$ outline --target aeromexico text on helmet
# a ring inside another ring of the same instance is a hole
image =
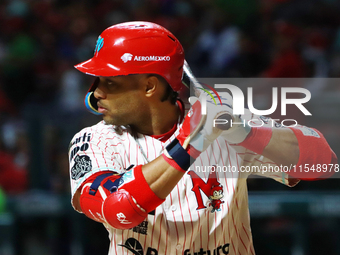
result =
[[[124,53],[121,57],[122,61],[125,63],[127,63],[129,61],[170,61],[170,56],[137,56],[133,56],[133,54],[129,53]]]

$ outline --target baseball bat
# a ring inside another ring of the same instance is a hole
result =
[[[186,60],[184,60],[184,64],[183,69],[184,73],[183,74],[183,82],[189,89],[191,83],[193,86],[194,92],[196,97],[199,97],[204,90],[205,90],[201,83],[200,83],[194,75],[188,64]],[[227,130],[231,127],[231,123],[232,117],[229,113],[224,113],[220,115],[217,119],[223,120],[227,120],[227,124],[216,124],[216,127],[222,130]],[[202,121],[206,121],[202,117]]]

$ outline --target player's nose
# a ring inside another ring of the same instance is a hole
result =
[[[94,97],[99,100],[99,99],[103,99],[107,96],[106,95],[104,91],[104,87],[102,82],[101,80],[98,84],[97,88],[94,91]]]

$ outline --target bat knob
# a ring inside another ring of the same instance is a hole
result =
[[[219,129],[222,130],[228,130],[231,126],[231,122],[233,118],[231,114],[227,113],[222,113],[222,114],[218,116],[215,120],[214,126]]]

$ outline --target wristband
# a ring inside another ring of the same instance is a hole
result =
[[[194,158],[190,156],[190,155],[181,145],[177,139],[174,139],[170,144],[166,146],[163,156],[164,159],[172,166],[178,170],[183,171],[185,172],[190,166],[193,161],[194,161]]]
[[[338,161],[336,156],[328,144],[322,133],[315,129],[303,126],[299,127],[289,127],[294,133],[298,141],[299,151],[299,159],[295,169],[288,174],[298,179],[310,181],[329,177],[334,174],[334,166]],[[323,169],[324,166],[327,166],[327,172],[324,171],[312,170],[318,167],[319,166]]]
[[[244,141],[238,144],[239,145],[244,147],[256,153],[262,155],[263,151],[268,144],[272,136],[272,128],[268,127],[252,127],[250,132]]]

